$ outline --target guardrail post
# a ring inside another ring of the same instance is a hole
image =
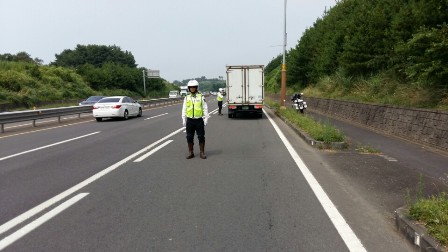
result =
[[[58,116],[58,123],[61,123],[61,116]]]
[[[33,119],[33,127],[36,127],[36,119]]]
[[[4,133],[4,124],[1,124],[1,132]]]

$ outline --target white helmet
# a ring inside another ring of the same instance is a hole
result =
[[[219,88],[219,92],[222,92],[223,90],[223,88]]]
[[[187,87],[198,87],[199,85],[199,83],[195,80],[190,80],[187,85]]]

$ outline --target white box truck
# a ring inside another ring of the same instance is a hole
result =
[[[185,96],[187,96],[188,92],[188,87],[186,86],[181,86],[180,89],[181,89],[180,94],[182,97]]]
[[[227,105],[229,118],[234,118],[238,114],[254,114],[261,119],[263,112],[262,112],[264,97],[264,65],[228,65],[226,73],[227,74],[226,85]]]
[[[180,96],[179,91],[175,90],[171,90],[169,93],[169,98],[179,98]]]

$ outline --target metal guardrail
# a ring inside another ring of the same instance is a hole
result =
[[[58,117],[58,122],[61,122],[61,117],[64,116],[78,114],[79,118],[83,113],[92,113],[92,106],[73,106],[69,107],[65,107],[45,109],[31,110],[12,112],[6,112],[0,113],[0,118],[1,132],[5,133],[4,126],[6,124],[27,121],[33,121],[33,127],[37,126],[36,125],[36,120],[50,118]],[[177,103],[183,100],[185,98],[164,98],[158,99],[144,100],[138,101],[142,106],[144,108],[169,104],[172,103]]]

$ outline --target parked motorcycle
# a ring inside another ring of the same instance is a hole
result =
[[[305,101],[302,98],[303,93],[299,93],[301,94],[295,94],[292,100],[293,102],[292,106],[297,112],[304,113],[304,111],[307,107],[307,105]]]

